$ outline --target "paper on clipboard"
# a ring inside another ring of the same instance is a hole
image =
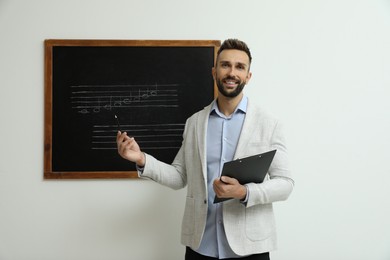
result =
[[[262,183],[268,171],[277,150],[274,150],[267,152],[243,158],[238,159],[231,161],[225,163],[222,170],[221,176],[226,176],[234,178],[238,180],[240,184],[253,183]],[[219,203],[230,199],[232,198],[219,198],[215,195],[214,203]]]

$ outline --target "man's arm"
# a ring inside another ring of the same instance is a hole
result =
[[[282,127],[279,123],[276,123],[270,140],[270,149],[277,149],[277,151],[268,172],[269,178],[265,179],[263,183],[258,184],[250,183],[247,185],[250,195],[246,206],[249,207],[258,204],[266,204],[286,200],[292,192],[294,186],[294,182],[291,175],[289,164],[288,156],[285,139],[283,134]]]

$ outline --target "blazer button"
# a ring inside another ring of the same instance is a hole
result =
[[[207,200],[205,198],[204,200],[204,204],[207,204]]]

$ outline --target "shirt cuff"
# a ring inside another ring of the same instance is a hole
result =
[[[143,167],[136,165],[136,169],[139,177],[142,176],[142,175],[144,171],[144,167]]]
[[[246,189],[246,197],[244,199],[240,200],[241,203],[246,204],[248,202],[249,194],[249,190],[247,185],[244,185]]]

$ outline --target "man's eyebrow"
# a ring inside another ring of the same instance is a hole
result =
[[[235,64],[238,65],[242,66],[246,68],[248,65],[246,63],[238,62]]]
[[[237,62],[233,64],[235,65],[239,65],[244,67],[248,67],[248,65],[246,63],[242,62]],[[222,60],[219,61],[220,64],[225,64],[223,63],[227,64],[225,63],[229,64],[232,64],[230,61]]]

